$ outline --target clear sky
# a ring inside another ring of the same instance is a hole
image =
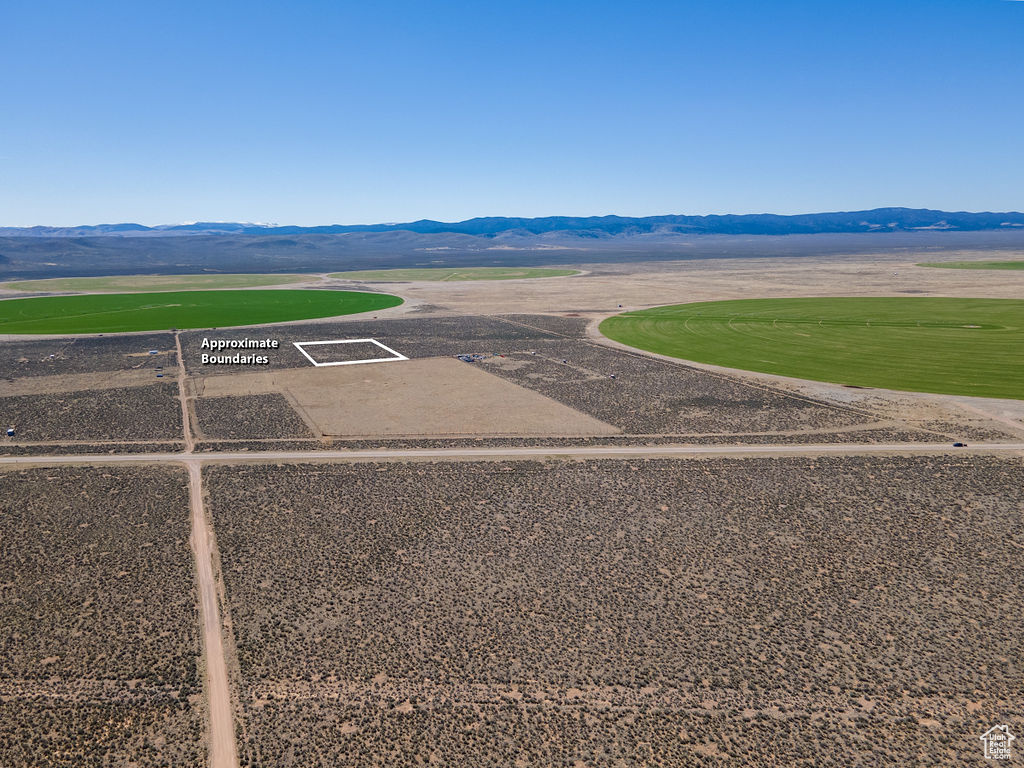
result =
[[[755,212],[795,213],[898,205],[963,210],[1024,210],[1024,2],[1017,0],[700,1],[345,2],[224,2],[55,2],[4,3],[0,30],[0,226],[61,225],[130,221],[150,224],[205,220],[316,224],[511,216]]]

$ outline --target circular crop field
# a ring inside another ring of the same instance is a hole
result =
[[[842,298],[760,299],[683,304],[625,313],[603,320],[599,329],[608,338],[643,350],[697,362],[766,373],[859,386],[936,393],[1024,399],[1024,300],[914,297],[898,298]]]
[[[231,289],[281,285],[304,282],[319,279],[314,276],[298,274],[194,274],[190,275],[130,275],[99,277],[50,278],[46,279],[0,283],[0,288],[11,290],[30,292],[105,292],[116,293],[162,291],[181,291],[205,289]]]
[[[82,295],[13,299],[0,301],[0,334],[47,334],[106,333],[252,325],[337,316],[384,309],[402,304],[402,299],[394,295],[363,292],[319,290],[267,290],[221,291],[202,291]]]

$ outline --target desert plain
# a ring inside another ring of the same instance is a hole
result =
[[[14,433],[0,439],[0,609],[8,632],[0,672],[0,764],[7,766],[450,766],[945,765],[982,762],[979,736],[994,723],[1024,731],[1019,596],[1023,591],[1024,401],[850,387],[695,364],[629,349],[602,337],[597,325],[612,314],[666,304],[759,297],[930,296],[1015,299],[1024,295],[1024,272],[919,268],[931,253],[560,265],[579,274],[532,279],[361,283],[322,274],[288,278],[287,288],[380,290],[405,302],[377,312],[255,327],[73,336],[0,336],[0,418]],[[408,360],[314,367],[294,343],[373,338]],[[279,339],[267,366],[203,366],[203,339]],[[953,261],[992,256],[984,253],[942,254]]]

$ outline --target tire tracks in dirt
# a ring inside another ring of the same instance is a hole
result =
[[[178,359],[178,382],[185,450],[181,458],[188,470],[191,526],[190,542],[194,559],[206,677],[205,682],[207,707],[208,761],[209,768],[238,768],[239,764],[223,635],[223,627],[220,615],[221,598],[213,566],[216,544],[212,528],[206,516],[202,483],[202,461],[193,456],[194,442],[191,428],[187,392],[187,378],[179,335],[176,331],[175,342]]]

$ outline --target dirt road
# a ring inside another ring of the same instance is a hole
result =
[[[206,665],[209,715],[209,768],[236,768],[239,764],[236,746],[229,685],[222,638],[216,583],[213,572],[211,536],[204,512],[201,482],[200,463],[194,459],[186,459],[189,477],[190,501],[192,524],[191,542],[197,570],[197,583],[200,599],[200,616]]]
[[[178,383],[185,451],[177,457],[185,463],[188,471],[191,519],[191,544],[195,562],[197,587],[200,600],[200,616],[206,672],[206,687],[208,711],[208,768],[238,768],[239,764],[226,662],[224,652],[217,586],[213,571],[213,554],[215,547],[212,528],[208,526],[204,508],[201,469],[201,462],[192,455],[194,444],[187,403],[187,380],[179,334],[175,332],[175,342],[178,358]]]
[[[861,454],[965,454],[1016,453],[1024,456],[1024,442],[979,444],[958,448],[945,444],[904,444],[734,445],[696,445],[399,449],[315,451],[231,452],[193,453],[184,391],[182,387],[183,420],[187,449],[184,453],[135,454],[0,456],[0,466],[93,465],[182,462],[188,469],[192,534],[191,544],[195,561],[206,672],[206,685],[209,713],[209,768],[238,768],[239,764],[216,581],[213,566],[215,543],[204,509],[201,470],[203,463],[318,462],[340,462],[374,460],[490,460],[540,458],[568,458],[744,456],[856,455]]]
[[[180,333],[175,331],[175,343],[177,352],[178,364],[178,371],[177,380],[179,392],[179,398],[182,412],[183,428],[183,434],[185,445],[185,453],[191,453],[194,448],[194,440],[192,434],[187,401],[187,373],[185,368],[180,340]]]
[[[184,462],[190,466],[205,463],[235,463],[434,459],[439,460],[540,458],[545,457],[627,457],[766,456],[889,454],[962,454],[1024,452],[1024,442],[1006,443],[978,443],[956,449],[947,443],[833,444],[768,445],[734,444],[701,445],[525,447],[409,449],[384,449],[313,451],[217,452],[196,454],[168,453],[128,454],[9,456],[0,456],[0,465],[20,466]]]

